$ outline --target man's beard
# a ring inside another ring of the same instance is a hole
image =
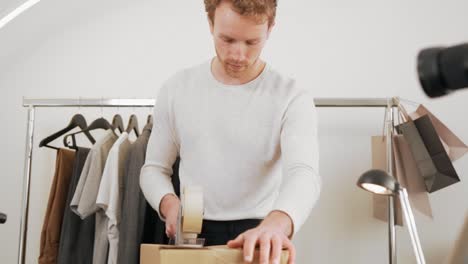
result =
[[[247,63],[241,63],[233,61],[228,61],[221,61],[222,64],[225,71],[229,76],[237,78],[243,75],[244,74],[246,74],[251,67],[249,66],[252,66]]]
[[[252,63],[250,65],[248,61],[241,62],[232,60],[224,60],[219,54],[217,50],[216,49],[217,56],[226,74],[233,78],[238,78],[246,74],[251,70],[253,65],[257,62],[258,58]]]

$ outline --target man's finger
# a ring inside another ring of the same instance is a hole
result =
[[[295,262],[296,253],[295,248],[291,241],[289,239],[285,239],[283,242],[283,245],[288,249],[289,253],[289,257],[288,264],[294,264]]]
[[[272,246],[271,251],[271,263],[275,264],[279,264],[282,251],[282,243],[281,238],[275,235],[275,236],[272,237],[271,242]]]
[[[228,244],[228,247],[234,248],[238,248],[242,246],[244,242],[244,239],[243,234],[238,235],[234,240],[232,240],[228,241],[227,246]]]
[[[243,245],[244,261],[245,261],[249,263],[253,261],[254,252],[257,241],[258,236],[256,234],[254,235],[244,236],[244,247]]]
[[[271,243],[270,236],[266,235],[262,235],[260,238],[260,264],[268,264],[269,262],[270,255]]]
[[[175,225],[171,224],[167,224],[166,227],[166,233],[168,237],[174,237],[175,235]]]

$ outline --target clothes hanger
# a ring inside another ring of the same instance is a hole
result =
[[[153,117],[150,113],[150,115],[148,115],[147,120],[147,124],[153,124]]]
[[[146,126],[153,125],[153,120],[154,122],[153,116],[154,110],[154,106],[150,108],[148,108],[149,112],[148,113]]]
[[[65,136],[64,139],[64,145],[72,149],[77,149],[78,147],[76,144],[76,140],[75,136],[78,134],[83,133],[89,133],[90,131],[100,129],[109,130],[109,129],[115,134],[113,126],[104,118],[102,117],[95,120],[86,128],[81,131],[70,134]],[[72,139],[72,143],[70,144],[68,139],[69,139],[70,136]]]
[[[128,125],[125,131],[129,134],[133,130],[138,138],[140,134],[139,131],[138,120],[136,115],[132,114],[129,119]]]
[[[115,114],[112,121],[113,130],[118,129],[121,134],[124,130],[124,127],[123,120],[120,114]]]
[[[47,137],[40,142],[39,147],[46,147],[58,150],[59,148],[52,146],[48,145],[49,143],[62,136],[73,129],[77,127],[82,128],[80,129],[85,130],[87,128],[87,124],[85,119],[83,115],[79,114],[75,114],[72,118],[67,126],[61,130]],[[89,132],[85,132],[86,137],[94,144],[95,140]]]
[[[125,130],[123,120],[121,115],[119,114],[120,112],[120,106],[118,106],[118,113],[113,116],[112,125],[114,130],[114,132],[117,128],[121,134],[124,130]],[[119,97],[119,101],[120,103],[120,99]]]
[[[90,126],[89,126],[81,131],[70,134],[65,136],[63,140],[64,141],[64,145],[72,149],[78,149],[78,147],[76,143],[76,135],[82,133],[88,133],[93,130],[100,129],[108,130],[110,129],[115,136],[115,132],[113,127],[103,116],[103,110],[104,100],[105,99],[101,98],[101,117],[93,121]],[[72,142],[70,145],[68,138],[70,137],[72,138]]]
[[[399,97],[397,97],[397,100],[400,101],[407,103],[413,106],[417,107],[422,104],[411,100],[410,100]]]

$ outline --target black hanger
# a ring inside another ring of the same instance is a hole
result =
[[[83,130],[87,128],[87,124],[85,119],[83,115],[79,114],[75,114],[70,121],[68,125],[68,126],[57,132],[47,137],[40,142],[39,147],[43,147],[44,146],[50,148],[59,150],[57,149],[59,148],[52,146],[48,145],[49,143],[58,138],[62,136],[73,129],[77,127],[81,128]],[[84,133],[88,139],[94,144],[95,142],[94,138],[92,136],[89,132]]]
[[[112,121],[113,130],[118,129],[121,134],[124,130],[124,127],[123,120],[120,114],[115,114]]]
[[[140,136],[139,129],[138,120],[136,115],[132,114],[129,119],[128,125],[126,131],[126,132],[130,134],[131,131],[133,130],[138,138],[139,134]]]
[[[153,117],[150,113],[150,115],[148,115],[147,120],[147,124],[152,124],[153,122]]]
[[[113,132],[113,127],[105,118],[101,117],[93,121],[88,127],[81,131],[70,134],[65,136],[64,139],[64,145],[72,149],[77,149],[78,147],[76,143],[75,135],[82,133],[88,133],[93,130],[100,129],[109,130],[110,128]],[[72,141],[71,146],[68,140],[69,137],[72,137]]]

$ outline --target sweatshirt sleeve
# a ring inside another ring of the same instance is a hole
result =
[[[293,235],[297,233],[306,220],[319,197],[321,186],[321,181],[318,168],[319,160],[319,151],[317,129],[317,116],[313,98],[309,91],[302,91],[292,98],[283,115],[280,139],[280,143],[282,156],[282,181],[279,193],[274,205],[273,210],[279,210],[289,215],[293,223]]]
[[[176,194],[171,181],[171,175],[173,174],[172,167],[178,155],[178,145],[176,139],[171,105],[169,90],[171,87],[167,81],[161,88],[156,99],[156,104],[154,110],[154,120],[152,132],[150,136],[147,148],[145,164],[142,166],[140,177],[140,187],[146,199],[149,203],[157,212],[161,220],[165,221],[161,214],[159,206],[162,198],[167,194]]]

